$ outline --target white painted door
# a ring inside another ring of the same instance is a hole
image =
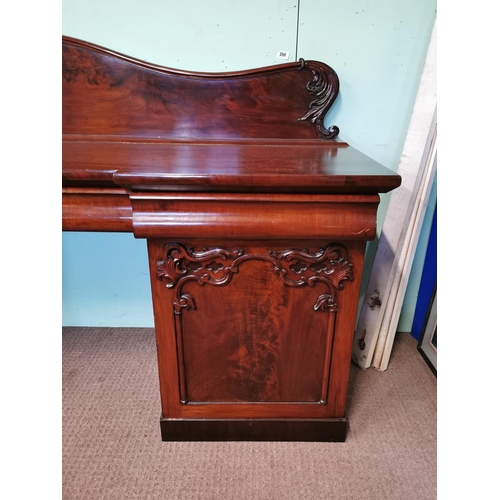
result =
[[[387,369],[398,322],[418,240],[436,170],[437,136],[436,41],[436,26],[434,26],[420,83],[398,171],[402,178],[402,186],[393,192],[392,191],[377,250],[359,317],[353,345],[353,360],[362,368],[373,366],[381,371]]]

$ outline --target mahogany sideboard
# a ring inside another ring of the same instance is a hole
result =
[[[84,41],[63,36],[62,45],[62,229],[69,231],[105,231],[130,232],[137,238],[147,238],[161,398],[160,430],[163,440],[199,440],[345,441],[347,429],[345,410],[352,346],[366,242],[375,237],[379,195],[399,187],[402,178],[338,139],[338,127],[325,128],[324,117],[339,93],[339,78],[327,64],[310,60],[230,73],[199,73],[175,70],[147,63]]]

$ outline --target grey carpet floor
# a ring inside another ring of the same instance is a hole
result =
[[[154,331],[148,328],[67,328],[63,329],[63,359],[62,496],[64,500],[138,499],[187,500],[264,500],[351,499],[424,500],[436,498],[436,443],[437,439],[436,410],[436,379],[417,351],[417,342],[408,334],[397,334],[389,369],[385,373],[351,366],[350,387],[347,409],[349,420],[348,436],[345,443],[161,442],[159,424],[160,409]]]

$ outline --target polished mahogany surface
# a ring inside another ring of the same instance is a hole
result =
[[[212,74],[181,71],[150,64],[101,47],[68,37],[63,37],[62,58],[63,114],[63,134],[108,135],[123,137],[138,137],[199,140],[206,139],[269,138],[316,138],[318,134],[329,139],[338,136],[338,127],[326,130],[323,125],[323,115],[339,94],[339,80],[335,72],[325,64],[314,61],[303,61],[239,72]]]
[[[390,191],[400,184],[400,176],[337,139],[338,127],[324,128],[324,117],[338,95],[339,83],[336,73],[325,64],[315,61],[303,61],[240,72],[219,74],[190,73],[152,65],[79,40],[63,37],[63,148],[63,185],[69,187],[119,187],[136,190],[235,192],[338,193],[380,193]]]
[[[319,61],[304,61],[231,73],[196,73],[161,67],[79,40],[63,37],[62,230],[83,231],[126,231],[147,240],[160,380],[162,440],[256,440],[343,441],[347,430],[345,410],[351,354],[366,242],[375,237],[379,195],[400,186],[401,177],[338,139],[339,127],[324,125],[324,119],[340,90],[337,73]]]
[[[278,143],[255,141],[197,143],[70,141],[66,139],[63,143],[63,185],[68,186],[116,186],[137,190],[239,192],[250,190],[254,192],[312,193],[377,193],[386,192],[398,186],[400,182],[399,176],[351,147],[319,141],[282,141]]]

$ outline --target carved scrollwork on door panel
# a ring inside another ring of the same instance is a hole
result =
[[[330,292],[321,294],[314,305],[314,311],[337,311],[336,291],[342,289],[346,280],[351,281],[353,277],[353,266],[347,259],[347,252],[344,246],[333,244],[312,254],[307,250],[290,250],[279,251],[271,250],[267,255],[245,254],[243,249],[228,250],[223,248],[213,248],[196,251],[179,243],[173,242],[164,247],[164,259],[157,261],[157,278],[165,281],[168,288],[177,288],[174,303],[174,310],[178,314],[184,309],[188,310],[196,308],[194,298],[189,294],[182,294],[182,285],[189,280],[201,285],[207,284],[217,286],[228,284],[243,262],[251,260],[259,260],[270,263],[287,286],[298,287],[306,285],[313,286],[318,282],[326,284]]]
[[[353,280],[353,266],[347,259],[347,250],[342,246],[333,244],[312,254],[307,251],[287,250],[279,252],[270,250],[270,255],[276,259],[280,264],[282,278],[289,286],[299,286],[306,285],[313,286],[317,282],[324,282],[330,289],[330,294],[323,294],[319,296],[314,306],[314,310],[325,310],[334,311],[338,308],[335,299],[335,290],[341,290],[344,285],[344,280]]]
[[[179,243],[169,243],[164,249],[165,259],[157,261],[157,277],[161,280],[166,280],[166,286],[169,288],[174,287],[178,281],[188,277],[197,278],[215,285],[221,285],[231,279],[231,265],[235,258],[243,255],[243,250],[228,250],[220,248],[204,249],[198,252]]]
[[[275,251],[270,251],[270,255],[280,262],[284,280],[291,285],[295,286],[299,286],[303,284],[310,284],[319,279],[330,282],[333,287],[337,289],[343,289],[343,280],[353,280],[352,268],[352,264],[347,261],[347,253],[344,247],[337,245],[330,245],[313,254],[307,251],[287,250],[279,252]]]
[[[187,281],[195,281],[199,284],[224,285],[230,281],[235,270],[232,265],[235,259],[243,254],[243,250],[228,250],[220,248],[204,249],[199,252],[178,243],[170,243],[164,249],[164,260],[157,260],[157,277],[166,283],[167,288],[176,287],[176,297],[174,301],[174,310],[178,315],[184,307],[188,310],[197,308],[193,298],[190,294],[181,294],[182,284]]]

